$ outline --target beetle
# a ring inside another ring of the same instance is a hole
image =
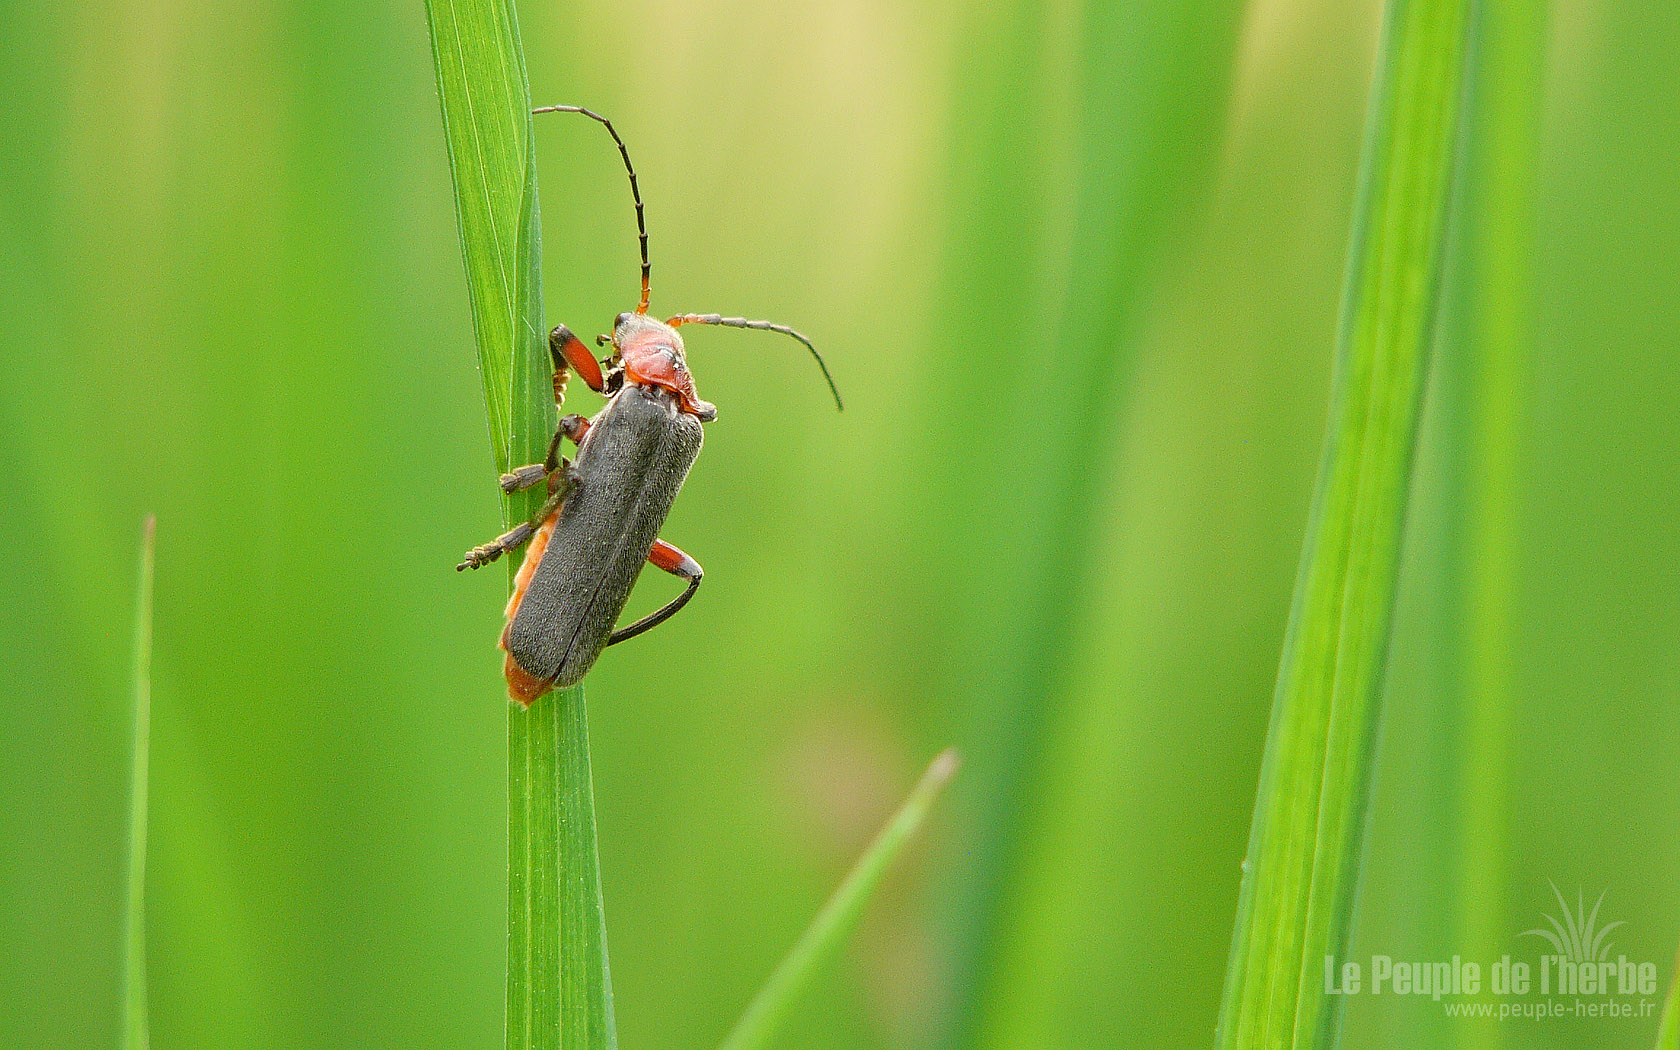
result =
[[[627,147],[608,119],[581,106],[536,107],[532,113],[576,113],[603,124],[617,146],[629,178],[635,209],[641,260],[641,298],[635,311],[618,314],[611,334],[597,337],[597,347],[611,345],[611,354],[600,360],[563,324],[548,336],[556,406],[561,406],[571,372],[608,401],[591,420],[575,414],[562,416],[543,462],[519,467],[499,477],[506,494],[545,484],[549,495],[535,515],[491,542],[468,551],[456,570],[477,569],[528,543],[525,559],[516,575],[500,641],[510,697],[525,707],[552,688],[572,686],[586,674],[604,649],[652,629],[685,607],[704,577],[699,563],[657,535],[703,443],[703,424],[716,419],[716,407],[698,398],[678,326],[700,324],[777,332],[801,341],[816,360],[839,409],[844,407],[827,366],[809,339],[786,325],[715,314],[679,314],[662,322],[649,315],[651,276],[643,203]],[[624,627],[615,627],[644,563],[686,580],[686,590],[660,609]],[[562,439],[576,446],[575,463],[561,455]]]

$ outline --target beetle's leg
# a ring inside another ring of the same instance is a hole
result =
[[[549,344],[554,369],[553,384],[556,406],[563,404],[567,375],[575,369],[590,387],[598,392],[604,389],[604,380],[599,366],[578,338],[565,325],[559,325],[550,333]],[[500,476],[499,483],[504,492],[510,493],[531,487],[548,479],[553,489],[552,476],[564,462],[559,452],[563,437],[579,444],[589,428],[589,422],[580,415],[572,414],[561,418],[543,463],[522,466]]]
[[[590,428],[591,424],[585,417],[577,414],[571,414],[560,418],[558,430],[560,435],[571,441],[575,445],[580,445]],[[558,438],[550,450],[549,459],[550,463],[557,463]]]
[[[500,477],[500,486],[504,492],[510,493],[528,488],[548,479],[565,464],[560,449],[562,439],[571,440],[574,445],[579,444],[589,429],[590,423],[583,416],[572,414],[561,418],[543,463],[518,467]]]
[[[551,357],[555,370],[557,405],[565,384],[561,376],[568,368],[575,371],[591,389],[597,392],[605,392],[605,382],[599,363],[591,354],[585,345],[564,324],[553,328],[549,338]]]
[[[649,630],[670,618],[690,600],[701,582],[703,571],[700,565],[680,549],[662,540],[656,539],[648,557],[650,564],[689,582],[685,591],[667,605],[626,627],[613,631],[607,642],[609,646],[626,640]]]
[[[526,543],[547,518],[556,512],[577,482],[568,465],[565,469],[556,470],[551,477],[552,492],[531,519],[516,526],[489,543],[469,550],[461,563],[456,566],[457,571],[479,568],[497,560],[504,554]]]
[[[524,522],[488,543],[471,549],[464,556],[464,560],[455,567],[457,571],[478,568],[496,561],[505,553],[517,548],[527,542],[535,532],[536,526],[530,522]]]
[[[503,492],[510,493],[526,489],[546,480],[550,472],[545,462],[518,467],[500,476],[500,486]]]

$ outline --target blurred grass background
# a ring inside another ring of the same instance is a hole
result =
[[[623,1045],[684,1048],[716,1042],[932,751],[957,742],[969,759],[950,808],[800,1019],[788,1046],[1206,1046],[1211,1037],[1267,710],[1316,456],[1379,6],[1296,0],[959,5],[635,2],[520,7],[534,96],[609,113],[629,140],[648,202],[657,311],[722,310],[796,323],[824,348],[849,405],[838,418],[798,347],[749,333],[694,331],[690,357],[720,417],[665,534],[708,567],[706,593],[656,636],[608,654],[590,678],[604,890]],[[421,5],[138,1],[46,6],[0,3],[0,536],[9,552],[0,599],[0,1046],[109,1046],[119,1027],[133,549],[142,512],[158,511],[148,951],[156,1047],[499,1046],[502,1013],[504,718],[495,644],[502,578],[454,574],[458,553],[496,532],[497,510]],[[1667,966],[1679,926],[1680,376],[1673,357],[1680,323],[1680,10],[1626,0],[1561,0],[1541,20],[1533,196],[1522,361],[1503,395],[1515,426],[1508,475],[1480,477],[1476,319],[1491,293],[1486,265],[1452,266],[1408,543],[1355,952],[1438,957],[1473,936],[1515,954],[1558,886],[1603,890],[1620,951]],[[590,336],[635,301],[634,229],[617,160],[598,128],[551,117],[538,125],[548,316]],[[1468,1038],[1432,1004],[1365,996],[1349,1004],[1346,1045],[1439,1045]],[[1469,1046],[1646,1047],[1656,1019],[1552,1021],[1478,1032]],[[1478,672],[1465,670],[1469,588],[1494,570],[1508,575],[1508,607]],[[1489,666],[1500,670],[1508,728],[1474,766],[1465,746]],[[1458,815],[1467,785],[1504,782],[1504,798],[1468,841]],[[1510,494],[1493,552],[1469,542],[1488,491]],[[1460,888],[1492,856],[1502,889],[1477,897]],[[1475,149],[1468,187],[1499,164]],[[651,577],[632,614],[668,592]]]

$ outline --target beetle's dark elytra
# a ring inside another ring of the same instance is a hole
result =
[[[670,509],[702,445],[703,429],[699,419],[679,410],[676,395],[660,387],[626,384],[594,419],[579,448],[575,465],[576,487],[565,499],[547,544],[506,629],[504,644],[510,658],[531,678],[563,688],[581,680],[604,649]]]

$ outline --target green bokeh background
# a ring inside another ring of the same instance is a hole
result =
[[[788,1047],[1205,1047],[1211,1038],[1270,693],[1325,413],[1331,345],[1380,6],[1369,0],[1151,0],[1081,4],[633,2],[520,5],[534,96],[608,112],[628,138],[647,195],[658,311],[717,310],[794,322],[823,347],[849,404],[838,417],[797,345],[753,333],[695,330],[688,340],[700,390],[721,412],[665,534],[707,566],[707,586],[680,618],[604,658],[589,679],[602,865],[622,1045],[641,1050],[714,1044],[929,755],[956,742],[969,761],[949,804],[799,1018]],[[112,1046],[118,1023],[132,592],[141,514],[159,514],[149,936],[156,1047],[499,1047],[503,960],[504,718],[496,647],[504,576],[451,572],[460,551],[493,535],[499,520],[421,3],[6,2],[0,8],[0,669],[0,1046]],[[1680,367],[1680,8],[1636,0],[1560,0],[1541,11],[1531,245],[1506,262],[1532,278],[1523,357],[1501,409],[1516,443],[1508,475],[1483,477],[1471,450],[1485,396],[1469,351],[1485,304],[1484,271],[1454,255],[1415,492],[1355,954],[1532,956],[1552,889],[1603,897],[1618,949],[1668,976],[1680,925]],[[548,315],[590,336],[635,302],[632,218],[611,144],[586,121],[538,118]],[[1648,1047],[1655,1017],[1470,1027],[1429,1002],[1367,997],[1349,1003],[1347,1046]],[[1492,639],[1503,742],[1472,756],[1464,714],[1481,702],[1466,595],[1482,584],[1508,597]],[[1511,494],[1491,553],[1468,539],[1478,493]],[[630,611],[650,609],[676,586],[650,577]],[[1468,190],[1509,171],[1484,158],[1465,172]],[[1480,229],[1472,199],[1454,231],[1462,246]]]

